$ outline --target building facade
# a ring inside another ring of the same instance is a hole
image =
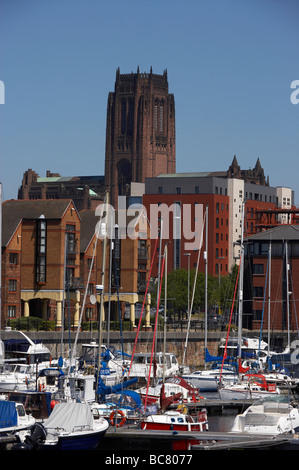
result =
[[[114,320],[119,321],[119,305],[123,314],[129,308],[131,324],[135,327],[135,305],[145,303],[146,326],[150,324],[149,320],[151,297],[147,282],[149,274],[150,258],[150,243],[148,237],[148,221],[130,217],[126,223],[131,227],[132,234],[126,229],[120,238],[117,232],[119,220],[118,213],[114,216],[114,237],[107,236],[105,246],[102,238],[97,231],[103,220],[94,210],[86,210],[78,212],[72,200],[9,200],[2,204],[3,229],[2,234],[2,317],[2,327],[11,319],[31,316],[54,322],[57,330],[66,326],[77,327],[82,313],[82,321],[99,321],[102,291],[104,300],[102,314],[102,321]],[[103,284],[104,288],[100,291],[97,287]],[[103,270],[103,253],[105,249],[105,254]]]
[[[21,185],[18,191],[18,199],[25,200],[45,200],[72,199],[78,210],[89,209],[95,209],[100,202],[104,199],[105,191],[104,176],[79,176],[63,177],[57,173],[51,173],[48,169],[45,177],[40,177],[33,169],[29,169],[24,173]]]
[[[61,328],[63,317],[63,308],[65,300],[65,278],[70,291],[70,298],[72,302],[72,311],[73,323],[78,321],[79,309],[79,295],[78,291],[80,274],[79,252],[78,247],[80,243],[80,217],[73,201],[28,201],[10,200],[3,203],[2,210],[3,226],[2,237],[2,310],[4,314],[2,320],[24,316],[38,316],[46,320],[51,320],[55,319],[56,327]]]
[[[298,330],[298,321],[297,314],[299,306],[299,298],[298,294],[299,288],[299,227],[295,225],[281,225],[274,228],[257,233],[244,239],[245,251],[244,282],[244,301],[243,306],[244,318],[243,322],[244,326],[250,329],[262,329],[264,333],[277,330],[294,331]]]
[[[269,186],[269,179],[264,177],[264,172],[258,160],[253,170],[240,170],[236,157],[234,157],[231,165],[227,171],[162,174],[154,178],[147,178],[145,184],[145,193],[144,200],[147,206],[153,201],[159,200],[160,204],[170,201],[178,200],[183,197],[189,197],[193,204],[199,203],[210,196],[209,212],[216,215],[219,208],[226,207],[224,220],[228,219],[227,226],[220,225],[219,229],[222,242],[226,241],[226,246],[219,247],[216,238],[217,231],[213,232],[213,227],[209,226],[210,233],[209,254],[212,258],[210,265],[211,273],[218,273],[216,260],[225,255],[224,267],[228,266],[228,270],[240,259],[240,241],[243,231],[243,237],[264,229],[261,222],[268,211],[274,211],[276,215],[276,224],[288,223],[285,214],[294,207],[294,192],[289,188]],[[217,198],[225,198],[225,201],[221,201]],[[227,273],[225,268],[222,273]],[[151,225],[154,221],[150,219]]]

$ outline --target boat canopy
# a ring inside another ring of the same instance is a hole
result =
[[[93,429],[93,418],[90,405],[85,403],[67,402],[62,402],[56,404],[51,414],[47,420],[43,424],[44,428],[48,431],[58,428],[63,429],[68,432],[72,432],[75,428],[79,429],[84,426],[89,427],[89,429]]]
[[[0,402],[0,428],[5,428],[9,427],[16,426],[18,421],[17,411],[15,402],[14,402],[2,400]]]

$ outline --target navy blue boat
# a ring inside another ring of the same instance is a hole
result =
[[[84,403],[66,402],[56,404],[50,416],[42,423],[38,423],[31,429],[31,434],[26,437],[24,445],[31,449],[44,450],[91,450],[97,448],[104,437],[109,424],[105,419],[92,413],[90,405]]]

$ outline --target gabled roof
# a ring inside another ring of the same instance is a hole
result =
[[[82,210],[84,211],[80,211],[81,223],[80,238],[80,252],[83,253],[86,251],[93,238],[95,234],[95,230],[97,222],[101,219],[95,215],[95,210]]]
[[[284,241],[299,240],[299,225],[286,225],[282,224],[271,229],[266,230],[250,236],[244,239],[244,241]]]
[[[8,200],[2,203],[2,246],[6,246],[17,228],[20,222],[25,219],[29,220],[38,219],[41,215],[45,215],[45,219],[56,220],[62,219],[63,216],[68,207],[73,202],[70,200]]]

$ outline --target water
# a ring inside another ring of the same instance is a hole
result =
[[[229,411],[224,410],[221,414],[209,414],[208,412],[208,419],[209,431],[212,432],[230,432],[235,418],[237,414],[237,411],[231,410],[227,410]]]
[[[233,423],[235,418],[238,413],[238,409],[225,409],[220,413],[212,413],[208,411],[208,419],[209,431],[213,432],[227,432],[231,430]],[[212,400],[219,399],[218,392],[205,392],[200,395],[207,399],[214,399]]]

